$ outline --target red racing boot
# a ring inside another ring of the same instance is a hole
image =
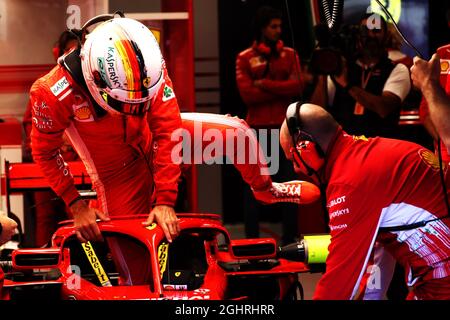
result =
[[[272,185],[269,189],[256,191],[252,189],[254,195],[256,199],[264,204],[272,204],[282,202],[287,202],[301,204],[306,204],[311,203],[317,201],[320,197],[320,192],[319,188],[315,185],[309,182],[297,180],[285,182],[282,183],[272,182]]]

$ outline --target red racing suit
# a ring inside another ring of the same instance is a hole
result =
[[[450,75],[449,77],[450,69],[450,44],[437,48],[437,52],[440,56],[441,64],[440,83],[448,95],[450,96]],[[419,113],[422,124],[425,120],[429,115],[429,109],[428,104],[424,97],[423,97],[420,104]],[[442,142],[440,146],[442,154],[442,158],[444,162],[450,162],[450,156],[445,146]],[[437,141],[435,141],[435,149],[437,155]]]
[[[181,169],[171,161],[171,153],[174,143],[170,139],[172,132],[181,126],[181,122],[178,104],[172,89],[172,83],[164,66],[164,81],[158,93],[153,99],[151,108],[145,117],[129,116],[114,116],[107,114],[100,117],[86,92],[73,79],[67,70],[58,65],[46,75],[36,81],[30,91],[31,96],[33,123],[31,138],[33,158],[47,178],[52,189],[68,204],[79,196],[74,184],[72,176],[60,153],[60,147],[63,141],[62,137],[65,132],[82,160],[93,183],[101,210],[110,215],[122,215],[138,213],[149,213],[152,205],[174,205],[177,195],[177,182]]]
[[[35,208],[34,207],[35,221],[34,235],[35,237],[35,245],[39,247],[46,244],[58,227],[58,222],[72,218],[66,205],[61,200],[57,201],[53,201],[56,196],[54,192],[45,190],[47,191],[38,191],[33,193]],[[24,152],[23,159],[26,163],[32,161],[31,156],[31,145],[32,115],[32,107],[31,102],[29,99],[23,120],[23,126],[25,133]],[[79,160],[77,155],[69,141],[66,135],[63,135],[63,145],[61,148],[61,154],[65,161],[74,161]]]
[[[299,59],[297,55],[292,48],[284,47],[279,48],[277,54],[271,54],[269,57],[258,50],[258,46],[255,42],[253,46],[243,51],[237,56],[236,67],[236,75],[237,85],[242,99],[247,106],[247,116],[246,121],[250,126],[255,128],[262,127],[267,128],[274,127],[279,128],[285,118],[286,109],[296,96],[300,95],[303,89],[303,81],[300,70],[301,70]],[[260,80],[262,86],[258,87],[254,85],[255,80]]]
[[[220,163],[225,155],[240,173],[244,181],[255,190],[259,190],[270,189],[272,182],[267,166],[264,154],[254,132],[243,119],[226,115],[203,113],[181,113],[182,124],[182,128],[185,132],[181,132],[185,146],[183,156],[183,165]],[[243,138],[248,138],[245,143]]]
[[[407,284],[413,287],[413,294],[420,299],[450,299],[450,219],[445,218],[431,222],[422,227],[403,231],[379,232],[379,227],[389,227],[410,224],[446,216],[447,211],[439,174],[439,167],[436,156],[430,151],[414,143],[383,138],[370,138],[351,136],[339,129],[327,152],[324,178],[328,183],[326,190],[327,205],[329,213],[331,237],[325,273],[318,283],[314,296],[315,299],[363,299],[367,289],[371,289],[383,282],[383,270],[370,269],[376,240],[405,268]],[[444,172],[447,185],[449,181],[447,165]]]

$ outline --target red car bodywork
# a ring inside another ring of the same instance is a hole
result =
[[[179,214],[181,231],[180,236],[167,247],[162,229],[158,226],[144,228],[141,224],[147,216],[131,216],[114,218],[107,222],[99,222],[105,241],[91,244],[97,254],[91,257],[82,248],[81,244],[76,238],[74,228],[71,222],[64,223],[53,236],[50,247],[41,249],[20,249],[13,252],[11,269],[6,274],[1,298],[11,300],[41,297],[45,295],[56,299],[117,300],[132,299],[155,300],[197,300],[250,299],[295,299],[299,289],[298,273],[309,272],[308,267],[303,263],[276,258],[276,242],[272,238],[231,240],[228,232],[221,222],[220,216],[211,214]],[[100,264],[112,285],[103,287],[96,273]],[[119,256],[112,248],[121,247]]]

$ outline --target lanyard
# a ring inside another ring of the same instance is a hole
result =
[[[372,74],[372,68],[368,68],[370,69],[363,69],[361,75],[361,88],[365,90],[366,87]],[[365,111],[365,107],[361,104],[358,102],[356,102],[354,108],[353,114],[356,115],[363,115]],[[367,76],[365,76],[367,70],[369,70],[367,74]]]
[[[365,89],[369,81],[372,74],[372,68],[368,69],[363,69],[361,76],[361,85],[362,89]],[[369,71],[366,77],[365,75],[367,70],[369,70]]]

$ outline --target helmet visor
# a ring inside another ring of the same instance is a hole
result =
[[[114,98],[106,92],[101,93],[104,101],[108,104],[108,106],[122,114],[130,115],[141,116],[148,112],[150,108],[152,99],[149,99],[146,101],[136,103],[124,102],[118,100]]]

